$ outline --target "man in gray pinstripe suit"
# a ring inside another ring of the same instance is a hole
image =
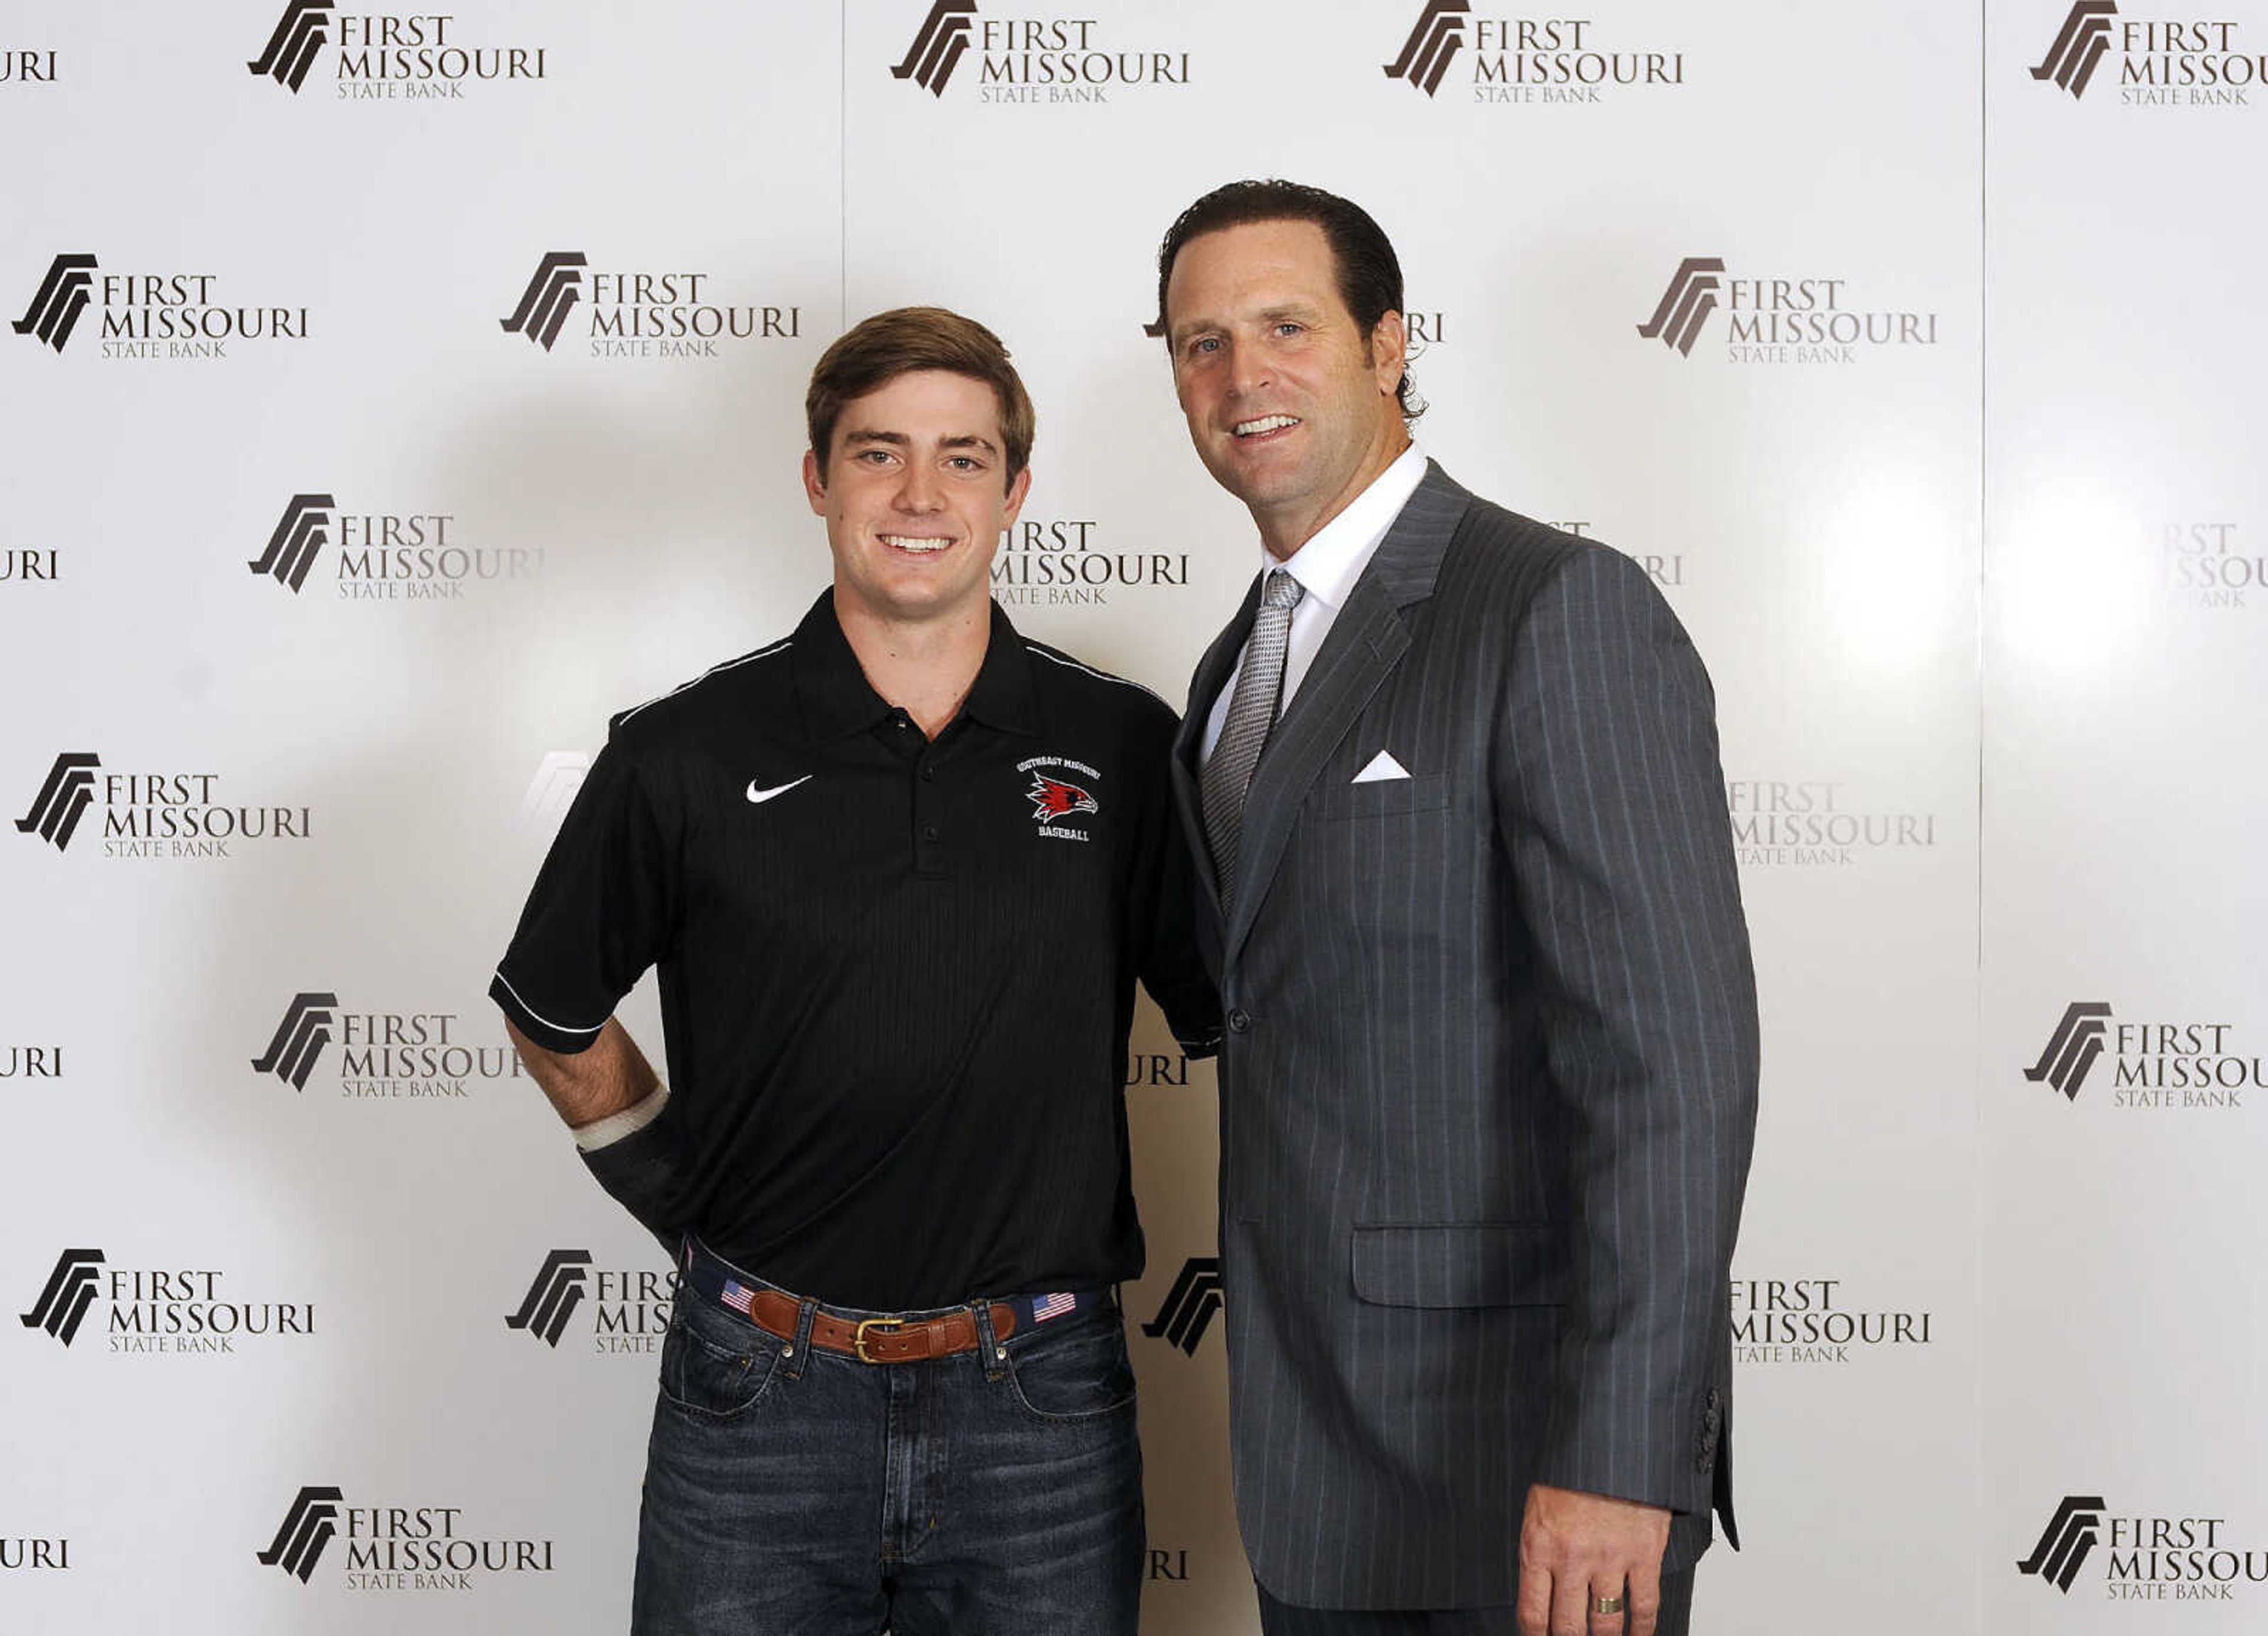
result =
[[[1233,183],[1185,211],[1160,250],[1160,306],[1181,405],[1199,456],[1258,525],[1265,571],[1197,668],[1174,768],[1180,808],[1204,867],[1204,942],[1226,1006],[1220,1195],[1238,1513],[1269,1632],[1682,1633],[1713,1508],[1731,1537],[1729,1264],[1753,1139],[1757,1055],[1756,999],[1705,672],[1674,615],[1633,563],[1471,496],[1410,444],[1400,269],[1384,235],[1359,207],[1314,188]]]

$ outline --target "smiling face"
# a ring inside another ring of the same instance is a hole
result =
[[[990,384],[944,370],[904,372],[843,406],[835,424],[823,479],[815,455],[806,453],[803,476],[812,511],[825,519],[834,564],[837,616],[901,624],[989,616],[990,568],[1002,534],[1016,519],[1030,481],[1028,468],[1008,481],[997,395]]]
[[[1176,392],[1198,455],[1219,483],[1249,507],[1270,553],[1285,558],[1350,503],[1409,445],[1395,392],[1403,370],[1405,337],[1402,314],[1388,311],[1366,335],[1350,313],[1337,288],[1336,259],[1321,227],[1305,220],[1272,220],[1233,226],[1191,239],[1174,259],[1165,304]]]

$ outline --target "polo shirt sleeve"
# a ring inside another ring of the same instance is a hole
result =
[[[598,755],[536,878],[515,932],[490,986],[490,997],[528,1039],[556,1053],[578,1054],[592,1046],[621,999],[674,941],[679,919],[678,847],[637,758],[615,738]]]
[[[1218,1054],[1222,1040],[1222,1016],[1218,993],[1202,962],[1196,935],[1198,890],[1195,865],[1174,808],[1168,770],[1173,735],[1178,723],[1170,710],[1160,710],[1164,726],[1142,762],[1145,776],[1132,896],[1138,972],[1187,1057],[1205,1058]]]

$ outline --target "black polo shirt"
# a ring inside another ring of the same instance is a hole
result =
[[[671,1094],[665,1111],[691,1154],[677,1213],[719,1253],[776,1284],[835,1304],[893,1311],[1138,1276],[1144,1252],[1130,1193],[1123,1086],[1136,977],[1146,984],[1189,1051],[1218,1045],[1219,1008],[1193,949],[1189,866],[1173,815],[1167,773],[1175,715],[1149,691],[1020,637],[996,605],[983,665],[958,717],[932,741],[870,687],[836,618],[830,591],[788,638],[721,666],[673,694],[617,716],[535,884],[490,993],[524,1034],[554,1052],[583,1050],[648,965],[658,966]]]

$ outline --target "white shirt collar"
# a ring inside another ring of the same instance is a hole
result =
[[[1291,572],[1303,588],[1304,597],[1316,599],[1335,609],[1342,606],[1378,546],[1425,475],[1427,457],[1414,442],[1346,507],[1280,564],[1263,550],[1263,571],[1280,566]]]

